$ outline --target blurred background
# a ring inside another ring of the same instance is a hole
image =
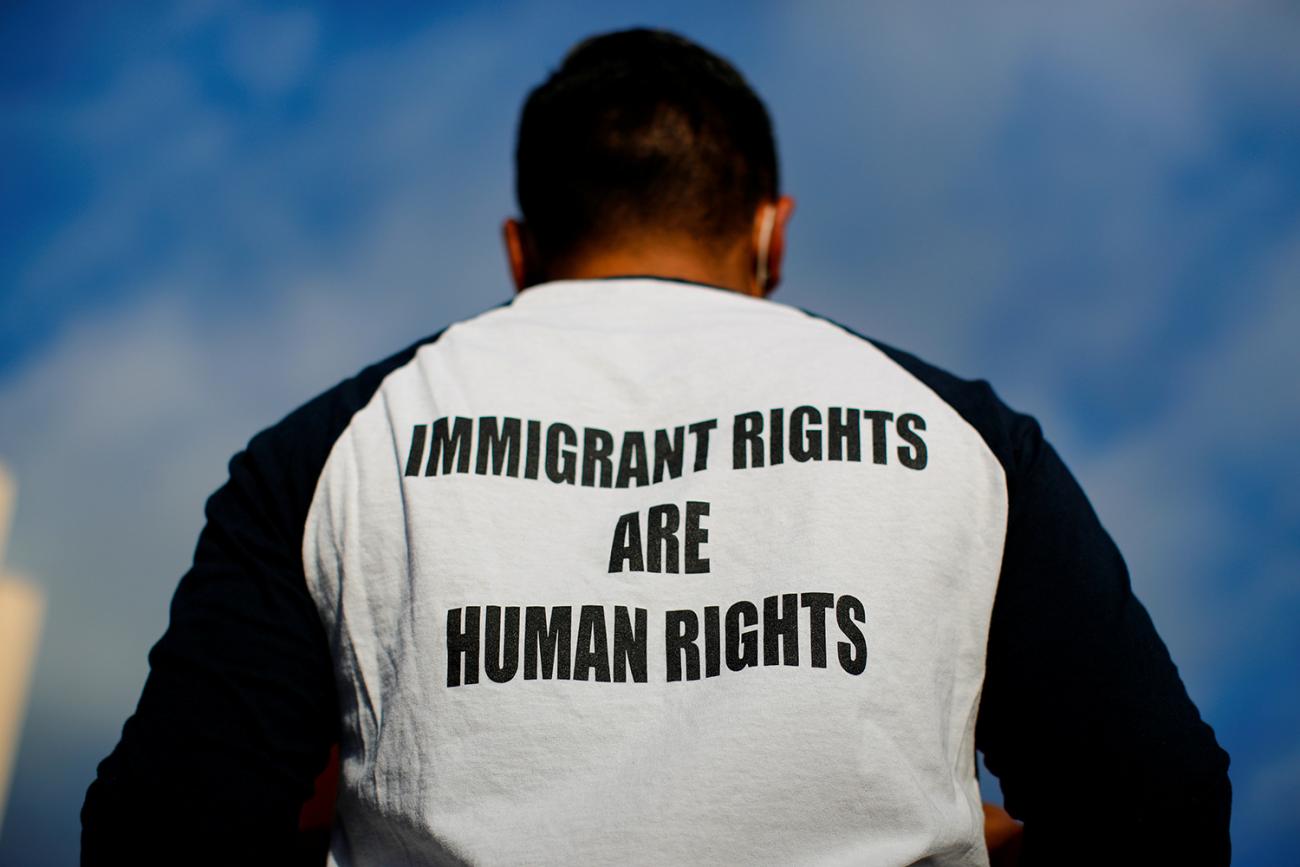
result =
[[[798,199],[785,282],[773,299],[813,309],[967,377],[988,377],[1010,406],[1035,415],[1078,477],[1130,564],[1133,585],[1166,642],[1193,699],[1232,757],[1235,864],[1300,864],[1300,180],[1300,6],[1290,2],[888,3],[520,3],[3,3],[0,20],[0,453],[19,489],[7,566],[43,587],[47,612],[0,838],[0,865],[75,864],[83,793],[137,701],[173,588],[192,556],[206,497],[225,479],[225,462],[257,431],[360,367],[511,295],[497,230],[513,208],[511,152],[520,101],[578,37],[640,23],[675,28],[735,61],[766,100],[776,123],[786,189]],[[1061,774],[1088,774],[1062,745]],[[984,772],[986,798],[999,800],[995,781]]]

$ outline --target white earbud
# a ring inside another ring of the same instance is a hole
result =
[[[775,224],[776,210],[774,206],[765,205],[757,248],[755,271],[755,279],[760,291],[766,292],[768,281],[768,259],[771,241]]]

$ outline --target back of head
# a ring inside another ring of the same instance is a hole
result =
[[[762,102],[730,63],[682,37],[665,31],[634,29],[589,38],[573,48],[556,71],[529,95],[521,115],[516,152],[517,194],[524,221],[543,261],[562,262],[594,250],[650,238],[674,237],[703,247],[727,245],[748,236],[757,206],[778,196],[778,165],[770,120]]]

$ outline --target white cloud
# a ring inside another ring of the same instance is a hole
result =
[[[507,283],[496,240],[497,224],[508,207],[508,152],[447,155],[449,143],[468,126],[506,134],[512,112],[488,119],[466,89],[510,58],[502,45],[486,44],[474,23],[414,36],[402,45],[349,58],[324,73],[318,122],[251,147],[226,134],[239,122],[204,100],[183,63],[150,55],[128,65],[100,95],[84,105],[51,113],[52,133],[93,153],[98,189],[82,213],[55,236],[19,284],[31,298],[89,281],[111,287],[118,266],[134,284],[121,301],[76,317],[38,356],[0,382],[0,449],[22,484],[12,559],[49,588],[51,604],[32,717],[113,733],[135,703],[145,670],[145,652],[163,630],[169,596],[191,557],[205,499],[225,477],[225,462],[255,432],[340,378],[430,332],[505,298]],[[317,184],[342,184],[338,201],[346,231],[332,238],[308,228]],[[156,251],[141,250],[160,214],[173,225],[175,240]]]
[[[1300,368],[1300,294],[1300,225],[1279,245],[1271,266],[1262,270],[1259,289],[1245,282],[1241,295],[1251,299],[1250,315],[1215,342],[1200,346],[1183,368],[1170,407],[1149,425],[1132,431],[1117,446],[1081,464],[1078,472],[1090,483],[1099,509],[1130,560],[1136,585],[1145,590],[1153,606],[1167,612],[1169,641],[1181,650],[1174,656],[1200,663],[1232,655],[1269,632],[1268,619],[1294,617],[1298,583],[1275,580],[1300,564],[1300,543],[1281,548],[1227,496],[1231,470],[1274,466],[1283,475],[1300,467],[1292,448],[1300,423],[1300,402],[1294,398],[1294,375]],[[1254,547],[1276,551],[1273,567],[1263,566],[1258,575],[1243,575],[1231,586],[1205,583],[1216,578],[1215,556]],[[1300,530],[1300,517],[1293,502],[1283,520]]]
[[[1296,93],[1276,72],[1296,65],[1276,14],[1251,14],[1212,3],[1106,2],[1080,5],[1015,3],[997,9],[929,3],[849,4],[783,7],[781,59],[798,73],[773,76],[770,85],[793,194],[805,193],[794,226],[795,237],[818,263],[814,278],[832,287],[855,286],[857,300],[824,295],[849,316],[949,364],[992,375],[1009,388],[1029,394],[1060,393],[1066,373],[1128,363],[1145,356],[1209,243],[1274,202],[1284,186],[1271,165],[1248,166],[1221,179],[1222,187],[1191,203],[1178,199],[1184,171],[1224,165],[1231,112],[1253,100],[1280,111]],[[801,247],[795,246],[791,274],[801,274]]]

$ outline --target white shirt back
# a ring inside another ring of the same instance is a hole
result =
[[[648,278],[544,283],[477,317],[453,325],[388,376],[334,444],[308,513],[302,549],[307,581],[331,641],[344,723],[340,798],[331,856],[334,864],[521,863],[988,864],[974,757],[974,730],[1007,518],[1005,471],[960,413],[868,341],[792,307],[715,288]]]

